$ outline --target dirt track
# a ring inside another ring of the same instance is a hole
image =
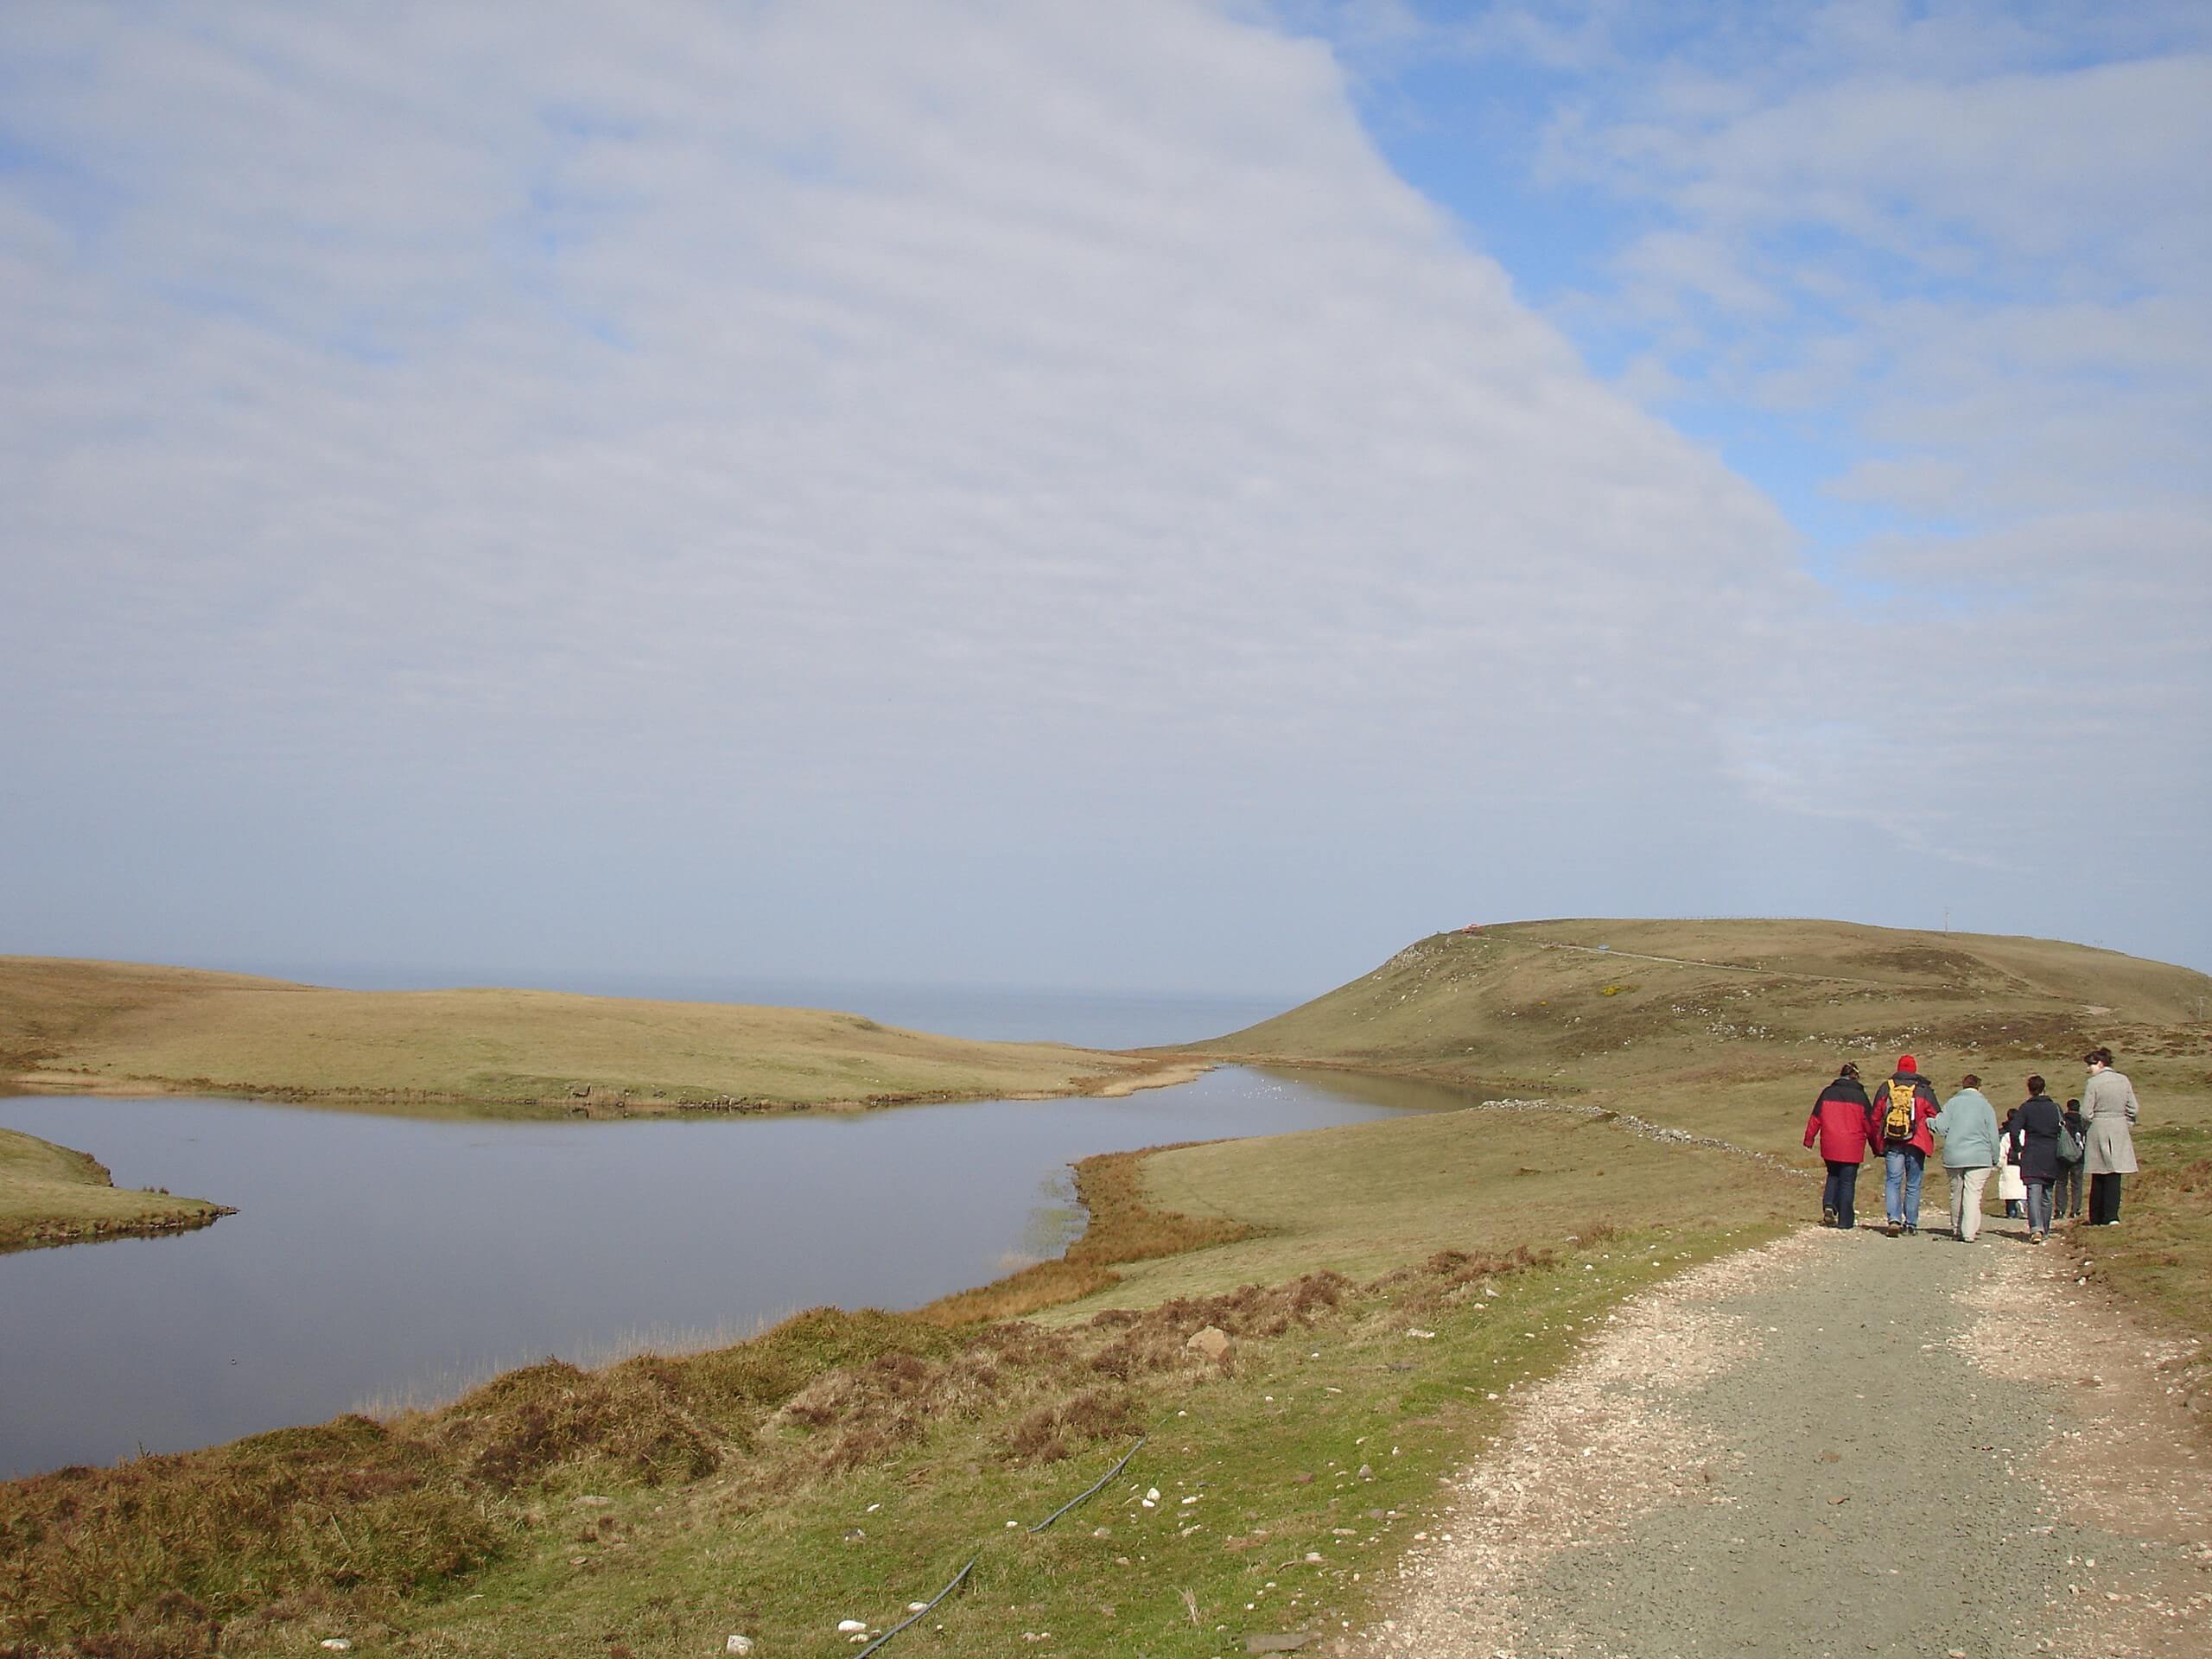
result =
[[[1531,1392],[1506,1440],[1463,1471],[1452,1514],[1408,1561],[1389,1618],[1344,1650],[1371,1659],[1573,1656],[1622,1659],[1730,1656],[1966,1656],[2212,1655],[2212,1470],[2204,1439],[2166,1391],[2172,1349],[2145,1338],[2075,1279],[2082,1257],[2063,1236],[2037,1249],[1998,1223],[1976,1243],[1813,1230],[1697,1271],[1630,1305],[1573,1369]]]

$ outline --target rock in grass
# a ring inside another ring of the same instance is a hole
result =
[[[753,1654],[754,1646],[752,1638],[743,1634],[733,1633],[727,1638],[725,1652],[729,1655],[742,1656]]]
[[[1218,1360],[1230,1352],[1232,1344],[1230,1337],[1217,1326],[1207,1325],[1193,1334],[1186,1342],[1185,1348],[1200,1353],[1209,1358]]]
[[[865,1622],[856,1619],[848,1618],[840,1621],[836,1627],[838,1633],[847,1635],[864,1632],[867,1628]]]

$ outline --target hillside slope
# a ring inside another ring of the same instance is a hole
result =
[[[518,1110],[636,1110],[652,1106],[782,1105],[1081,1092],[1137,1084],[1159,1073],[1160,1062],[1052,1045],[976,1042],[899,1030],[848,1014],[498,989],[359,993],[171,967],[0,957],[0,1077],[41,1087],[254,1094],[392,1104],[439,1102]]]
[[[1872,1084],[1905,1051],[1947,1091],[1970,1069],[2003,1110],[2031,1070],[2048,1076],[2056,1093],[2078,1092],[2081,1053],[2093,1043],[2108,1044],[2148,1096],[2202,1101],[2210,1092],[2212,976],[2085,946],[2025,938],[1891,930],[1827,921],[1559,921],[1510,924],[1423,938],[1370,973],[1295,1010],[1196,1047],[1211,1055],[1433,1076],[1500,1093],[1573,1095],[1773,1151],[1790,1152],[1811,1098],[1843,1058],[1858,1059]]]

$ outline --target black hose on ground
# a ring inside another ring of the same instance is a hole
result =
[[[1170,1411],[1148,1428],[1111,1468],[1094,1484],[1041,1521],[1027,1529],[1033,1535],[1042,1531],[1095,1495],[1122,1471],[1152,1435],[1175,1414]],[[867,1659],[899,1634],[925,1616],[966,1580],[981,1558],[980,1553],[969,1559],[951,1580],[925,1605],[859,1649],[855,1659]]]

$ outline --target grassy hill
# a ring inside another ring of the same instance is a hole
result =
[[[2081,1093],[2087,1048],[2108,1045],[2145,1104],[2136,1142],[2145,1173],[2127,1178],[2127,1224],[2097,1241],[2097,1271],[2126,1295],[2212,1341],[2212,976],[2063,941],[1885,929],[1821,920],[1573,920],[1510,924],[1423,938],[1361,978],[1273,1020],[1197,1046],[1210,1056],[1440,1078],[1505,1096],[1624,1114],[1791,1161],[1817,1171],[1800,1140],[1811,1101],[1846,1058],[1858,1060],[1871,1087],[1908,1051],[1944,1096],[1972,1071],[2000,1114],[2024,1097],[2025,1077],[2040,1072],[2059,1100]],[[1147,1182],[1160,1201],[1241,1214],[1243,1178],[1226,1166],[1209,1180],[1200,1155],[1176,1152],[1154,1160]],[[1304,1179],[1329,1179],[1318,1163]]]
[[[626,1112],[677,1107],[778,1107],[1090,1092],[1133,1086],[1160,1074],[1160,1062],[1045,1044],[974,1042],[899,1030],[844,1013],[598,997],[506,988],[360,993],[175,967],[0,957],[0,1078],[37,1087],[238,1094],[401,1107],[444,1103],[483,1110]]]
[[[1946,1090],[1972,1070],[2002,1109],[2031,1069],[2044,1072],[2061,1096],[2077,1084],[2087,1046],[2107,1043],[2138,1083],[2203,1088],[2212,976],[2065,942],[1899,931],[1824,921],[1567,920],[1509,924],[1421,939],[1368,975],[1278,1017],[1196,1047],[1211,1054],[1436,1077],[1496,1091],[1638,1098],[1700,1117],[1708,1134],[1739,1120],[1730,1103],[1743,1098],[1808,1103],[1843,1058],[1858,1059],[1871,1082],[1906,1051]]]

